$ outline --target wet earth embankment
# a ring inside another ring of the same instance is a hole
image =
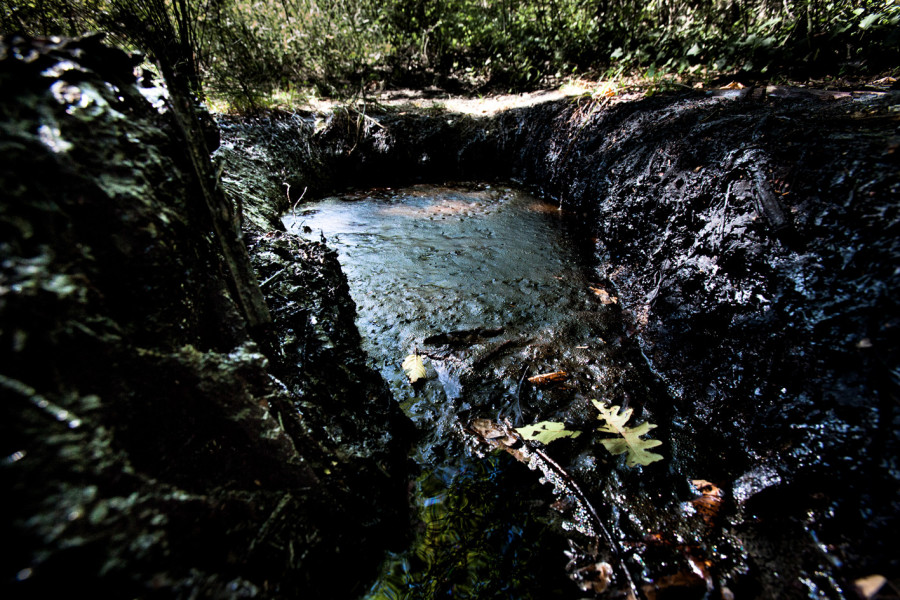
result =
[[[890,534],[900,513],[897,422],[898,374],[897,349],[898,231],[898,97],[891,92],[834,93],[774,87],[654,97],[635,102],[573,99],[476,118],[443,111],[295,114],[222,121],[225,142],[220,156],[233,166],[231,178],[243,177],[241,155],[271,167],[256,171],[259,192],[285,212],[334,190],[441,180],[515,180],[582,218],[593,254],[592,283],[618,300],[610,309],[620,316],[604,331],[615,352],[598,351],[599,364],[558,345],[538,355],[512,354],[469,375],[469,389],[519,394],[513,371],[529,364],[532,373],[582,369],[565,387],[532,393],[532,419],[562,421],[576,428],[591,430],[590,398],[632,407],[638,420],[656,423],[667,459],[637,470],[600,454],[586,437],[554,444],[548,451],[585,489],[628,556],[622,561],[645,596],[853,597],[870,575],[896,581],[899,564]],[[488,400],[459,418],[496,418],[499,405]]]
[[[250,323],[241,294],[258,294],[258,288],[242,290],[233,270],[250,267],[246,250],[227,235],[233,213],[204,170],[190,160],[191,144],[164,93],[150,78],[135,79],[136,60],[93,39],[70,40],[11,38],[0,43],[0,188],[0,382],[4,516],[2,530],[2,595],[6,598],[45,598],[80,593],[99,598],[357,597],[370,584],[384,553],[408,525],[405,418],[391,401],[383,381],[365,367],[344,278],[332,253],[319,244],[292,244],[273,236],[259,243],[253,259],[264,279],[273,321]]]

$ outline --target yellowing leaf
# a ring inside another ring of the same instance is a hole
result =
[[[525,439],[540,442],[545,445],[560,438],[569,437],[574,438],[579,436],[580,432],[566,430],[564,423],[546,421],[515,429],[515,431]]]
[[[604,432],[616,434],[620,438],[600,440],[601,442],[611,454],[616,455],[627,453],[626,464],[630,467],[641,465],[645,466],[662,459],[662,455],[647,451],[650,449],[661,445],[662,441],[651,439],[640,439],[657,425],[646,422],[635,427],[626,427],[625,425],[632,415],[633,410],[629,408],[620,412],[620,406],[613,406],[608,408],[602,403],[592,399],[592,402],[600,412],[599,418],[607,423],[598,429]]]
[[[426,377],[426,371],[422,357],[416,354],[410,354],[403,360],[402,367],[412,384],[418,380]]]

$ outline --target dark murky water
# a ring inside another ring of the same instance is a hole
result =
[[[369,194],[331,198],[300,208],[295,215],[284,218],[289,230],[315,240],[324,235],[329,245],[337,250],[359,312],[357,323],[373,366],[380,371],[405,409],[419,422],[435,421],[439,435],[444,435],[449,424],[443,409],[447,400],[461,400],[456,409],[469,410],[473,401],[464,394],[459,378],[467,369],[490,362],[485,360],[502,343],[507,354],[526,347],[536,340],[550,341],[571,330],[595,302],[584,274],[584,255],[572,244],[569,225],[573,225],[557,207],[510,188],[485,186],[468,188],[423,186],[401,190],[374,191]],[[418,349],[433,355],[427,362],[432,378],[423,391],[412,388],[400,367],[404,357]],[[436,360],[449,349],[456,350],[445,360]],[[441,407],[429,406],[435,400]]]
[[[398,401],[423,434],[415,456],[424,471],[417,485],[420,524],[414,547],[391,562],[371,597],[546,597],[578,597],[577,588],[563,575],[565,539],[536,506],[552,503],[551,493],[540,486],[535,476],[504,454],[481,458],[472,454],[458,433],[461,415],[522,419],[521,383],[524,375],[561,367],[548,362],[547,354],[561,359],[592,343],[588,314],[600,304],[587,275],[586,253],[573,243],[573,222],[557,207],[507,187],[480,185],[464,187],[416,187],[399,190],[380,190],[328,199],[302,206],[284,220],[290,231],[315,240],[323,236],[338,253],[358,309],[358,323],[370,361],[389,383]],[[418,350],[424,354],[429,377],[422,385],[411,386],[400,365],[405,356]],[[540,405],[540,392],[525,404]]]

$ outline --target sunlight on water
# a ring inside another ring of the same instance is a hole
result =
[[[338,254],[358,311],[357,323],[370,364],[387,380],[397,401],[423,434],[413,457],[424,470],[415,487],[419,526],[415,544],[407,551],[393,556],[369,598],[431,598],[436,594],[475,598],[502,592],[518,598],[541,597],[542,592],[563,598],[576,589],[562,577],[561,565],[548,562],[545,553],[561,560],[563,543],[532,510],[533,498],[550,494],[526,469],[504,456],[476,456],[460,441],[460,413],[497,414],[492,401],[499,394],[514,394],[527,353],[535,351],[534,344],[582,347],[559,332],[573,330],[596,303],[578,250],[571,245],[567,216],[554,205],[504,186],[477,185],[448,187],[420,186],[397,190],[376,190],[308,203],[283,219],[290,232],[317,241],[323,237]],[[418,350],[427,354],[428,379],[413,388],[400,367],[405,356]],[[488,391],[467,389],[468,375],[489,381]],[[545,541],[535,544],[536,531]]]

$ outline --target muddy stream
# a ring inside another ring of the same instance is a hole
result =
[[[592,246],[575,218],[556,206],[509,187],[470,183],[448,187],[422,186],[361,192],[301,205],[283,219],[290,232],[315,240],[323,239],[337,251],[358,311],[357,324],[372,366],[382,374],[402,408],[418,427],[421,437],[413,456],[423,472],[413,492],[419,513],[410,550],[395,555],[370,598],[417,597],[580,597],[584,595],[566,576],[567,531],[575,526],[548,509],[557,500],[548,486],[506,453],[490,453],[474,446],[462,427],[476,417],[519,426],[587,407],[586,396],[601,383],[618,346],[608,338],[617,317],[616,297],[591,276]],[[424,361],[428,379],[411,385],[401,366],[405,356],[418,352]],[[548,385],[533,385],[528,378],[554,372],[567,372],[566,378]]]

